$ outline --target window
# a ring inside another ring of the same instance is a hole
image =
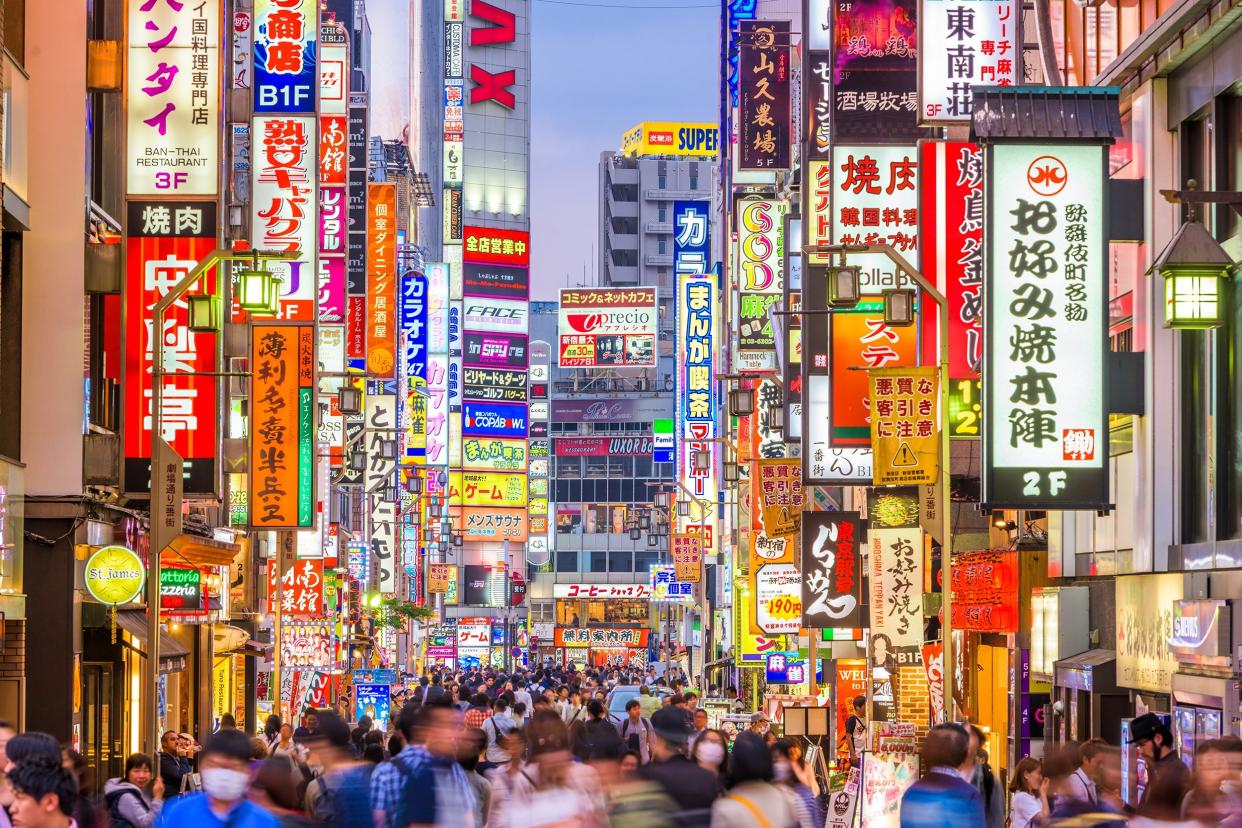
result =
[[[692,171],[689,179],[690,183],[689,186],[691,190],[698,190],[698,177],[696,171]]]
[[[658,253],[662,255],[667,253],[667,246],[666,239],[662,237],[658,239]]]
[[[25,67],[25,10],[26,0],[5,0],[3,7],[4,41],[5,48],[12,56],[19,66]],[[103,17],[102,11],[96,14]]]
[[[667,208],[665,204],[660,204],[658,208],[658,222],[662,223],[667,221]]]
[[[667,179],[665,175],[658,175],[658,189],[666,189],[667,185]]]

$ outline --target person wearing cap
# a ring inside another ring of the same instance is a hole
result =
[[[639,773],[642,778],[660,785],[680,809],[687,811],[709,810],[720,792],[717,776],[687,757],[687,744],[692,732],[692,728],[683,711],[670,706],[656,711],[650,720],[654,736],[650,743],[651,762],[643,766]]]
[[[200,758],[202,791],[187,794],[170,802],[162,811],[157,826],[194,826],[201,828],[277,828],[278,823],[274,817],[245,798],[250,786],[249,762],[253,751],[250,740],[243,732],[236,730],[222,730],[210,737],[204,745]]]
[[[763,736],[769,728],[770,724],[766,715],[761,710],[752,714],[750,718],[750,725],[748,730],[758,736]]]
[[[323,772],[308,784],[304,799],[304,810],[314,817],[338,828],[373,828],[373,819],[370,809],[370,777],[375,765],[355,759],[351,748],[352,734],[348,724],[332,710],[319,713],[319,730],[305,742],[310,763],[323,767]]]
[[[1131,720],[1129,743],[1137,746],[1140,757],[1145,760],[1148,771],[1148,782],[1140,803],[1140,811],[1147,805],[1154,804],[1153,798],[1180,803],[1191,786],[1190,771],[1180,758],[1174,746],[1171,730],[1155,713],[1148,713]]]

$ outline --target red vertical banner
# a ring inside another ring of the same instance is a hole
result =
[[[127,208],[126,281],[124,316],[124,384],[125,490],[140,493],[149,490],[152,417],[153,307],[213,251],[216,243],[217,208],[214,202],[129,201]],[[190,331],[185,300],[174,303],[165,313],[162,333],[165,373],[162,381],[161,436],[185,460],[189,474],[184,487],[185,494],[209,494],[215,492],[216,422],[216,382],[213,377],[188,375],[216,370],[214,336]],[[215,269],[205,273],[191,292],[206,293],[215,290]]]
[[[379,378],[391,378],[395,376],[397,319],[396,262],[397,244],[396,185],[392,183],[368,183],[368,216],[366,354],[368,372]]]
[[[983,213],[984,205],[982,152],[977,145],[967,142],[923,141],[920,145],[920,234],[922,242],[921,272],[948,298],[949,374],[951,379],[979,379],[983,347]],[[927,338],[924,347],[924,364],[935,364],[938,338]]]

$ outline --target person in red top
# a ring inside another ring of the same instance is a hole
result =
[[[476,728],[481,729],[484,722],[492,716],[491,701],[484,693],[477,693],[471,700],[471,705],[465,715],[465,727],[470,728]]]

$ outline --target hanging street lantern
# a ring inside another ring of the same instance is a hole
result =
[[[1235,263],[1201,223],[1192,220],[1184,222],[1147,272],[1156,273],[1164,279],[1165,327],[1173,329],[1211,329],[1223,325],[1231,270]]]

